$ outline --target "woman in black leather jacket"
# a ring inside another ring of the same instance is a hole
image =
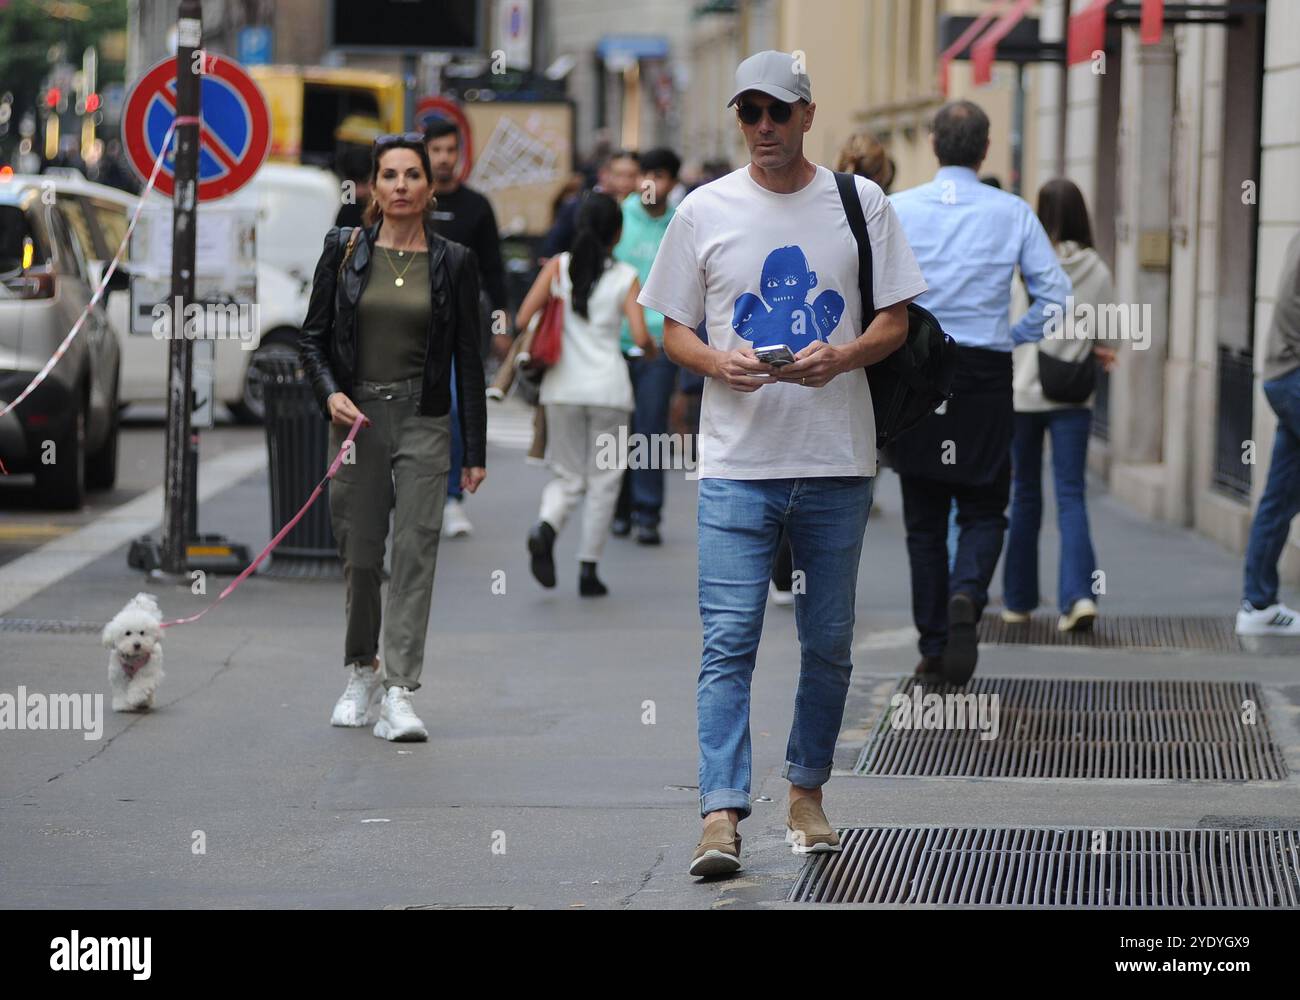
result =
[[[325,414],[331,419],[331,455],[341,447],[352,424],[362,413],[366,419],[330,487],[331,518],[344,568],[347,591],[344,663],[349,671],[346,689],[333,710],[333,726],[374,726],[374,735],[391,740],[425,740],[428,732],[410,704],[410,693],[419,687],[450,458],[450,378],[456,377],[465,454],[462,488],[474,493],[485,478],[486,422],[478,270],[472,251],[435,233],[429,210],[433,204],[432,171],[421,135],[410,133],[377,139],[372,154],[372,197],[363,229],[332,229],[326,237],[300,339],[300,355]],[[387,603],[382,615],[386,669],[379,670],[380,592],[390,513],[394,513],[394,540]]]

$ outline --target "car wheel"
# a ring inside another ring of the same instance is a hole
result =
[[[48,464],[38,463],[35,469],[35,490],[38,501],[45,507],[66,510],[77,510],[84,504],[86,487],[85,464],[85,412],[83,403],[79,400],[73,404],[74,409],[70,426],[59,438],[54,439],[53,461]]]
[[[108,409],[109,426],[106,439],[101,449],[94,454],[87,457],[85,477],[87,488],[97,490],[107,490],[112,488],[116,481],[121,408],[118,406],[115,389],[115,397]]]
[[[295,334],[275,334],[261,344],[253,354],[245,373],[242,396],[239,400],[227,404],[238,421],[242,423],[257,424],[263,421],[265,414],[264,386],[257,365],[259,360],[271,358],[295,361],[299,360]]]

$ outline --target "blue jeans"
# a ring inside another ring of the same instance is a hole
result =
[[[1004,567],[1004,604],[1009,610],[1026,612],[1035,609],[1040,602],[1038,544],[1043,508],[1042,475],[1044,434],[1050,434],[1060,547],[1057,602],[1061,613],[1066,613],[1077,599],[1095,599],[1092,583],[1096,564],[1086,508],[1086,460],[1092,413],[1086,407],[1039,412],[1017,412],[1014,417],[1012,491]]]
[[[1264,393],[1278,420],[1268,478],[1253,520],[1247,549],[1244,577],[1244,598],[1257,608],[1262,609],[1277,603],[1279,583],[1277,566],[1289,532],[1291,520],[1300,512],[1300,368],[1263,385]]]
[[[664,434],[668,432],[670,400],[677,381],[678,367],[660,350],[651,360],[643,357],[629,359],[629,369],[635,397],[635,408],[632,418],[631,432],[645,435]],[[659,525],[664,497],[664,470],[660,468],[630,469],[632,518],[636,523],[654,527]],[[649,454],[661,454],[658,448],[650,448]]]
[[[958,513],[957,503],[954,499],[950,508],[946,541],[950,573],[955,569],[959,542],[960,531],[957,519]]]
[[[775,554],[784,527],[790,541],[795,573],[795,617],[801,652],[801,666],[783,776],[802,788],[819,787],[829,779],[850,678],[857,572],[873,488],[872,477],[831,477],[823,478],[752,480],[703,479],[699,481],[699,604],[703,630],[703,651],[697,690],[700,814],[735,808],[743,819],[751,810],[750,690]]]
[[[461,483],[464,450],[459,419],[455,364],[453,360],[451,371],[451,380],[450,384],[451,398],[450,418],[452,439],[450,465],[447,482],[447,497],[461,501],[463,494]]]

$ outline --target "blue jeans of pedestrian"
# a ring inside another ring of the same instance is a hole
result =
[[[857,574],[873,486],[871,476],[761,480],[700,479],[699,484],[699,604],[703,630],[703,651],[697,690],[700,814],[732,808],[743,818],[751,812],[750,690],[775,554],[784,528],[790,540],[795,576],[795,618],[801,653],[800,672],[783,776],[799,787],[817,788],[829,779],[850,679]]]
[[[643,357],[628,359],[635,400],[631,432],[648,436],[668,433],[670,401],[678,378],[678,367],[660,350],[652,359]],[[630,469],[632,521],[651,527],[658,527],[664,498],[664,469],[656,468]],[[648,454],[661,455],[661,448],[649,447]]]
[[[1300,368],[1263,384],[1266,397],[1278,419],[1268,478],[1253,520],[1247,551],[1244,576],[1244,598],[1257,608],[1262,609],[1277,603],[1279,583],[1277,566],[1288,536],[1291,521],[1300,511]]]
[[[1092,416],[1089,408],[1071,408],[1059,410],[1015,413],[1012,447],[1012,486],[1009,522],[1004,565],[1004,605],[1010,610],[1028,612],[1036,608],[1040,602],[1038,541],[1043,511],[1042,473],[1044,436],[1050,434],[1052,464],[1060,545],[1057,603],[1061,613],[1066,613],[1077,599],[1094,599],[1093,576],[1096,566],[1086,506],[1086,459]]]
[[[451,395],[451,456],[447,484],[447,496],[460,501],[463,496],[461,485],[464,449],[459,420],[455,365],[452,361],[450,387]]]

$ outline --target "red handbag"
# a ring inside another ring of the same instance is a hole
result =
[[[564,299],[553,295],[548,300],[544,308],[528,348],[529,358],[524,367],[533,373],[541,373],[557,364],[561,355],[564,320]]]

